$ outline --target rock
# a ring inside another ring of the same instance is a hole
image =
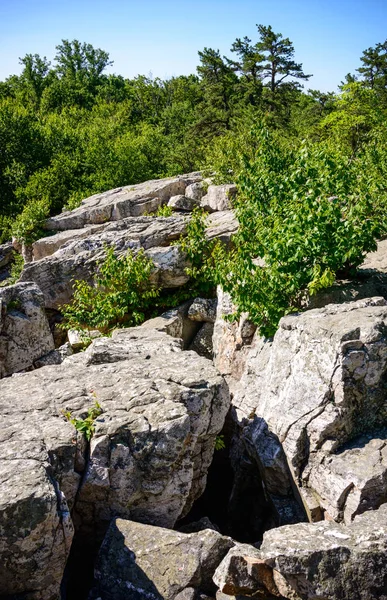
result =
[[[95,571],[99,595],[115,600],[126,600],[130,589],[130,599],[174,600],[178,597],[183,598],[192,598],[192,592],[215,592],[216,589],[212,581],[212,577],[217,567],[234,543],[230,538],[225,537],[214,531],[208,529],[197,533],[187,534],[118,519],[110,526],[100,551]]]
[[[230,210],[232,207],[232,201],[237,193],[237,187],[233,184],[226,184],[222,185],[209,185],[207,195],[202,198],[201,205],[205,210],[214,211],[221,211]]]
[[[189,348],[189,349],[194,351],[201,356],[205,356],[207,358],[212,359],[213,353],[213,344],[212,340],[214,328],[214,324],[206,322],[208,323],[204,323],[194,338]]]
[[[201,180],[200,174],[194,173],[173,178],[149,181],[142,183],[114,189],[100,194],[96,194],[82,201],[81,206],[75,210],[62,213],[47,220],[45,229],[61,231],[71,229],[79,229],[89,224],[98,224],[110,221],[118,221],[130,217],[135,217],[155,211],[173,196],[184,193],[187,186]]]
[[[330,522],[323,522],[316,524],[301,524],[273,529],[266,533],[260,550],[251,547],[238,545],[231,549],[217,569],[214,580],[223,593],[247,593],[258,598],[260,593],[291,600],[313,600],[317,598],[326,598],[330,600],[381,600],[387,597],[386,575],[387,571],[387,505],[358,517],[349,527]]]
[[[186,230],[186,217],[177,216],[167,218],[147,217],[130,218],[114,223],[107,224],[103,231],[96,232],[88,237],[65,243],[52,255],[26,265],[21,276],[22,281],[35,281],[44,294],[46,307],[56,309],[71,301],[73,293],[73,281],[77,279],[91,281],[98,264],[105,257],[105,245],[114,247],[119,256],[130,249],[134,251],[144,248],[146,255],[154,261],[155,267],[152,277],[154,284],[164,288],[177,287],[187,282],[189,278],[185,271],[187,261],[177,246],[170,246],[170,243],[179,238]]]
[[[260,552],[252,546],[247,544],[236,544],[229,551],[218,567],[213,578],[221,593],[236,596],[243,594],[256,597],[263,597],[262,594],[273,593],[278,596],[277,589],[273,580],[272,569],[266,565],[260,557]]]
[[[74,352],[69,342],[66,342],[66,343],[59,347],[57,350],[59,353],[61,357],[61,363],[66,358],[72,355],[73,355]]]
[[[188,316],[190,320],[201,322],[215,323],[216,317],[217,299],[213,299],[195,298],[189,308],[188,312]]]
[[[74,351],[80,350],[88,346],[92,340],[97,338],[102,337],[102,333],[98,330],[81,330],[69,329],[67,333],[68,337],[68,341],[71,348]]]
[[[272,345],[261,341],[254,346],[244,374],[234,392],[233,402],[241,422],[255,414],[267,424],[269,429],[283,446],[291,471],[306,505],[316,515],[325,513],[325,518],[350,521],[355,515],[385,502],[387,473],[383,451],[386,435],[384,428],[386,423],[385,374],[387,367],[387,302],[380,297],[339,305],[333,305],[282,318]],[[258,453],[259,436],[257,431],[253,441]],[[316,510],[316,501],[321,510]]]
[[[36,368],[40,368],[49,365],[61,364],[62,360],[63,360],[62,355],[58,350],[52,350],[52,351],[45,355],[35,361],[34,360],[33,366]]]
[[[203,182],[201,181],[189,185],[186,187],[185,194],[186,197],[195,201],[199,204],[205,192],[204,193],[204,189]]]
[[[187,302],[178,307],[170,310],[157,317],[145,321],[141,326],[142,328],[153,329],[164,332],[173,337],[182,339],[184,349],[188,348],[199,329],[200,325],[191,321],[188,317],[188,312],[191,302]]]
[[[29,593],[30,600],[53,600],[59,597],[59,587],[71,540],[72,532],[69,510],[79,531],[92,538],[99,526],[117,515],[172,528],[177,519],[184,516],[204,489],[217,435],[221,429],[229,406],[229,397],[227,387],[210,362],[190,352],[181,352],[179,341],[157,331],[134,328],[114,331],[112,338],[97,338],[85,352],[69,357],[60,365],[50,366],[0,381],[0,410],[2,426],[0,436],[0,596]],[[84,419],[97,400],[104,411],[94,422],[95,432],[89,444],[65,417],[62,411],[69,412],[73,418]]]
[[[81,229],[75,229],[60,231],[58,233],[39,239],[32,244],[33,252],[33,260],[36,261],[51,255],[55,253],[59,249],[66,244],[78,240],[84,239],[96,233],[104,231],[108,225],[107,223],[98,225],[90,226],[91,225],[86,226]]]
[[[168,206],[174,210],[179,211],[192,212],[195,207],[200,206],[200,201],[195,201],[197,200],[184,196],[186,195],[178,195],[170,198],[168,202]]]
[[[228,210],[220,212],[216,212],[207,216],[207,225],[206,234],[209,239],[218,239],[227,246],[231,245],[232,236],[238,231],[238,223],[234,211]]]
[[[6,266],[10,264],[14,256],[15,252],[13,246],[11,242],[3,244],[0,244],[0,268],[6,267]]]
[[[26,282],[0,288],[0,377],[24,370],[32,366],[35,361],[54,349],[54,342],[45,313],[43,294],[34,283]]]
[[[233,304],[229,294],[223,292],[222,288],[218,285],[217,294],[217,310],[213,336],[214,363],[219,371],[226,377],[232,390],[234,383],[239,380],[242,375],[247,357],[256,327],[248,320],[248,313],[243,313],[238,321],[231,321],[226,318],[235,312],[236,308]]]
[[[218,527],[212,523],[208,517],[203,517],[197,521],[191,522],[186,525],[179,527],[179,531],[183,533],[196,533],[208,529],[219,532]]]

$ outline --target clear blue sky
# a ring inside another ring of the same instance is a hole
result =
[[[334,90],[347,73],[356,71],[363,50],[387,39],[387,0],[108,0],[0,0],[0,80],[21,70],[17,59],[28,53],[37,53],[52,60],[55,54],[55,46],[63,39],[78,39],[108,51],[115,65],[109,70],[127,77],[151,73],[162,78],[195,72],[198,61],[197,52],[206,46],[221,50],[222,54],[230,55],[230,46],[237,37],[249,36],[253,41],[257,41],[256,24],[272,25],[274,30],[290,38],[294,45],[296,61],[303,63],[304,72],[315,74],[304,87],[325,90]]]

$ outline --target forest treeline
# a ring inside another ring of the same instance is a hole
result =
[[[357,75],[347,75],[338,94],[303,89],[310,76],[296,60],[292,42],[268,26],[257,25],[257,42],[246,37],[236,39],[227,58],[209,47],[200,52],[197,73],[163,80],[140,75],[132,79],[106,74],[106,68],[112,64],[108,53],[89,44],[65,40],[59,43],[53,64],[37,54],[28,54],[20,60],[22,72],[0,83],[0,237],[3,242],[13,233],[28,238],[36,223],[50,213],[55,215],[65,207],[76,207],[81,199],[97,192],[154,178],[201,169],[217,172],[218,180],[235,180],[244,150],[248,154],[254,144],[252,133],[256,124],[264,122],[279,144],[297,145],[306,139],[312,144],[331,144],[352,159],[371,145],[379,154],[384,149],[387,102],[387,42],[366,50],[359,59]],[[384,157],[377,168],[384,170]]]

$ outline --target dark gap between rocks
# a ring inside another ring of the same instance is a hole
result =
[[[274,518],[271,506],[266,498],[258,468],[244,452],[237,456],[233,456],[234,450],[232,427],[227,422],[222,432],[226,446],[223,450],[215,450],[213,460],[208,472],[207,483],[204,493],[194,504],[190,512],[176,524],[176,529],[184,529],[192,523],[206,517],[217,527],[222,534],[230,536],[238,542],[255,544],[261,542],[264,531],[272,527]]]

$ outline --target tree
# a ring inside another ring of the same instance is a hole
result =
[[[27,94],[34,104],[39,105],[43,92],[49,82],[49,71],[50,63],[45,57],[41,57],[37,54],[26,54],[24,57],[19,59],[20,64],[24,66],[20,79],[21,83],[24,84]]]
[[[360,59],[363,64],[364,65],[357,70],[363,77],[364,82],[372,89],[379,87],[386,88],[387,84],[387,39],[383,44],[379,43],[374,48],[370,47],[364,51],[362,56]]]
[[[219,50],[215,50],[210,48],[204,48],[203,52],[198,52],[201,63],[196,69],[201,77],[204,95],[204,100],[202,108],[204,113],[203,117],[200,121],[200,126],[204,125],[209,126],[213,132],[218,133],[220,129],[226,130],[230,129],[230,125],[232,101],[237,91],[238,78],[233,70],[223,59],[220,55]]]
[[[62,44],[56,46],[57,52],[55,59],[57,64],[56,69],[60,76],[72,79],[82,79],[86,78],[91,81],[97,82],[105,69],[114,63],[109,60],[109,55],[106,51],[99,49],[95,49],[91,44],[85,43],[80,43],[77,39],[70,42],[67,40],[62,40]]]
[[[268,85],[273,95],[282,84],[286,78],[291,78],[307,80],[313,75],[306,75],[303,71],[301,63],[297,63],[293,60],[294,54],[294,48],[292,42],[287,38],[283,38],[282,34],[278,34],[274,33],[271,26],[257,25],[258,31],[260,36],[260,40],[254,47],[257,55],[262,57],[259,64],[259,70],[260,76],[263,81],[269,79]]]

